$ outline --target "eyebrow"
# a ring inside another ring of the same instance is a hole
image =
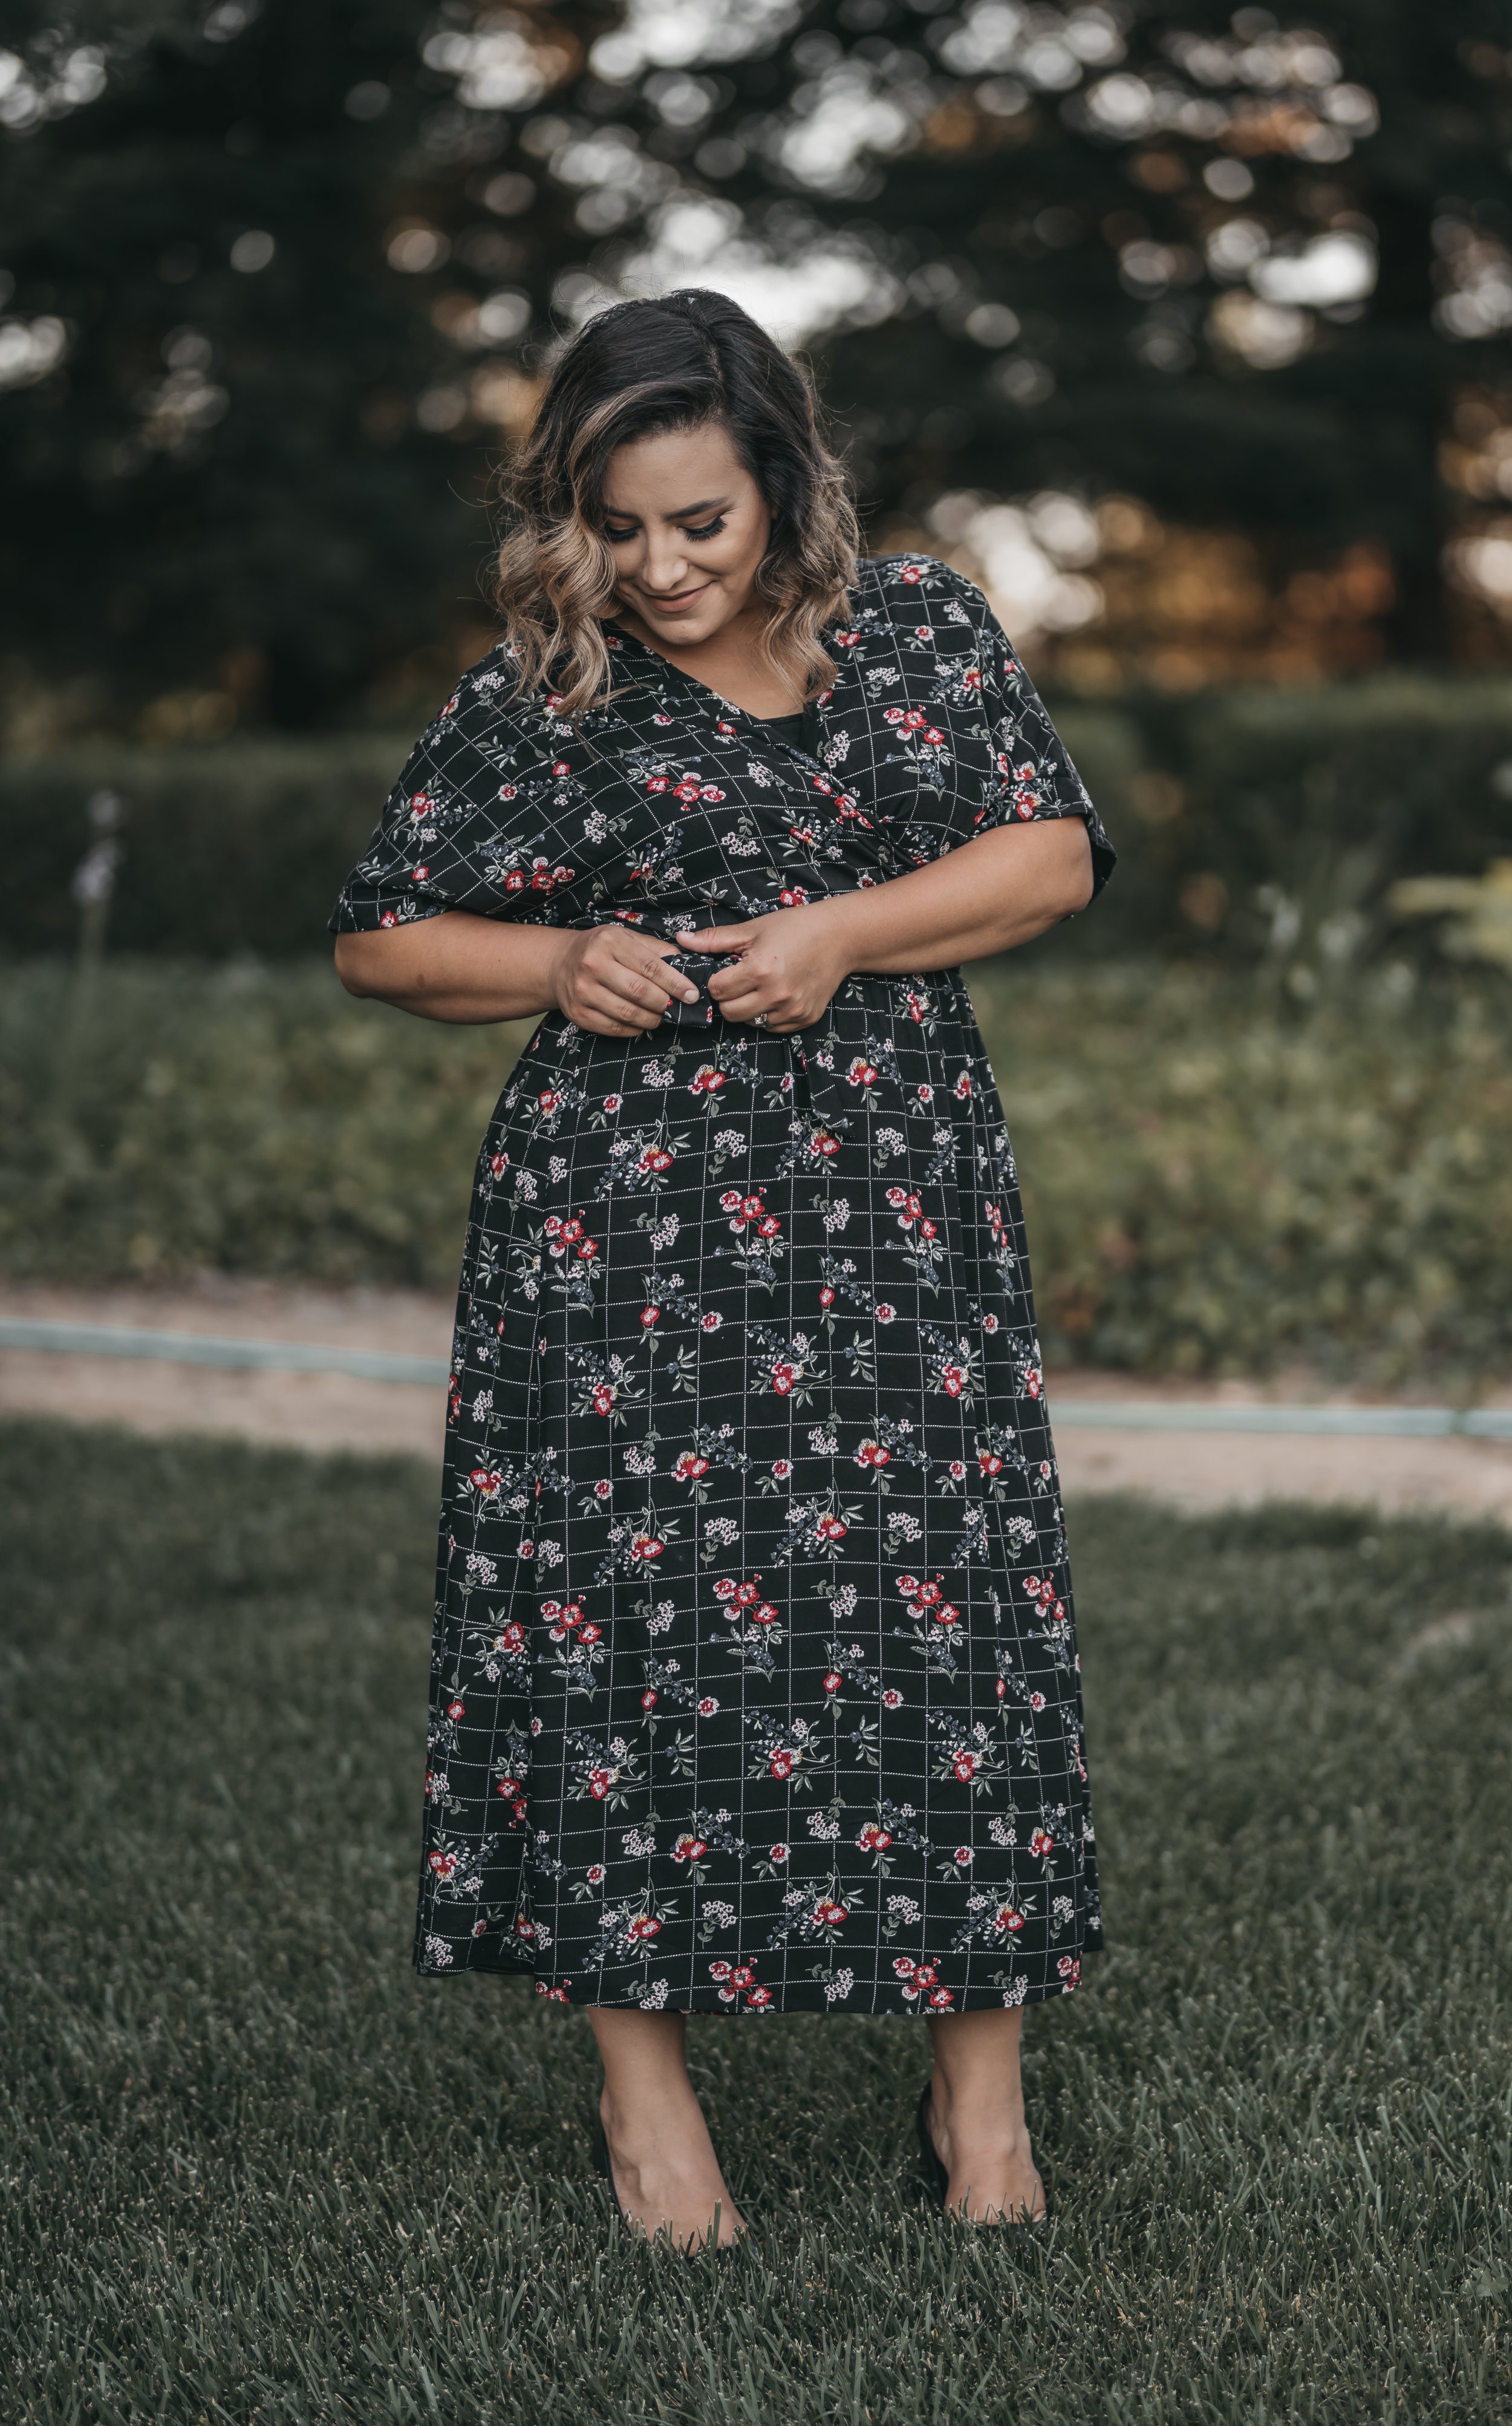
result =
[[[728,496],[696,502],[687,508],[661,517],[673,522],[693,521],[705,514],[721,509],[730,503]],[[607,519],[615,521],[634,521],[639,518],[633,514],[605,506],[604,511]]]

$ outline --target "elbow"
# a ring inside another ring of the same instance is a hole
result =
[[[1096,879],[1089,836],[1084,825],[1077,832],[1078,849],[1068,871],[1064,900],[1059,915],[1066,918],[1088,908],[1094,895]]]
[[[344,989],[357,998],[367,998],[369,987],[362,981],[362,967],[365,955],[363,949],[368,938],[360,933],[345,933],[336,938],[333,956],[337,977]]]

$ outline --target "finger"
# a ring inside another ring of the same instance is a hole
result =
[[[677,948],[697,951],[705,956],[718,956],[741,953],[748,949],[751,940],[749,928],[734,927],[700,930],[680,930],[677,939]]]
[[[656,944],[645,938],[618,935],[613,959],[616,969],[628,969],[643,981],[652,984],[667,997],[692,1003],[699,999],[698,989],[683,973],[671,971],[665,962],[679,948],[672,943]]]

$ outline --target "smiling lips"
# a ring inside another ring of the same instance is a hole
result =
[[[714,584],[706,582],[688,591],[665,598],[658,598],[641,592],[644,603],[651,613],[660,615],[684,613]]]

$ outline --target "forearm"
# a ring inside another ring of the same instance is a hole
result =
[[[383,1000],[419,1016],[451,1024],[490,1024],[536,1015],[555,1007],[562,938],[558,931],[544,928],[500,923],[464,912],[444,912],[427,919],[338,937],[335,949],[336,971],[345,989],[355,995]]]
[[[897,976],[951,966],[1001,952],[1030,940],[1088,902],[1094,873],[1086,828],[1078,817],[995,831],[906,876],[813,906],[826,938],[848,971]]]

